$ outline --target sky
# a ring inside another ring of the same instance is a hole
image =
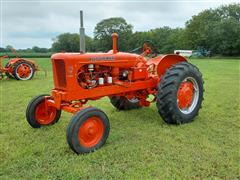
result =
[[[84,15],[84,24],[86,35],[93,37],[94,28],[97,23],[104,19],[112,17],[122,17],[129,23],[133,25],[133,31],[147,31],[156,28],[166,26],[173,28],[180,27],[184,27],[186,21],[203,10],[211,8],[215,8],[225,4],[233,3],[234,2],[239,3],[240,0],[166,0],[110,0],[90,0],[88,1],[72,0],[0,0],[0,31],[0,47],[4,47],[10,45],[17,49],[23,49],[35,46],[50,48],[53,41],[59,34],[67,32],[74,33],[79,33],[79,11],[83,9]]]

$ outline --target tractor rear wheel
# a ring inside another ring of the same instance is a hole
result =
[[[28,80],[32,79],[33,75],[34,77],[35,69],[33,65],[31,65],[33,64],[24,60],[20,60],[22,61],[19,61],[13,64],[13,76],[18,80]]]
[[[68,126],[67,131],[67,141],[71,149],[78,154],[83,153],[87,153],[92,152],[101,147],[104,145],[108,137],[110,129],[110,126],[108,118],[106,114],[102,111],[98,109],[93,107],[89,107],[89,108],[84,109],[75,114],[72,119]]]
[[[46,97],[49,97],[49,95],[39,95],[31,100],[26,110],[26,118],[29,124],[34,128],[39,128],[42,126],[48,125],[52,125],[56,123],[59,119],[61,115],[61,110],[56,109],[55,107],[48,106],[47,107],[45,103]]]
[[[12,73],[7,72],[5,72],[6,76],[11,79],[15,77],[11,74]],[[8,68],[10,65],[10,63],[7,63],[5,66],[5,68]]]
[[[157,105],[158,111],[161,116],[166,123],[175,124],[180,124],[187,123],[193,121],[194,117],[197,116],[202,103],[204,90],[203,85],[202,75],[198,69],[198,68],[191,64],[186,62],[181,62],[169,68],[161,79],[160,83],[158,84]]]
[[[112,96],[111,98],[110,96],[110,101],[113,106],[119,110],[127,110],[136,109],[142,107],[139,103],[139,99],[137,98],[128,99],[127,97],[121,96]]]

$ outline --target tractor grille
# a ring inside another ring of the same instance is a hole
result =
[[[63,60],[57,60],[59,59],[55,60],[54,59],[55,69],[55,86],[58,88],[65,88],[66,86],[66,75],[65,64]]]

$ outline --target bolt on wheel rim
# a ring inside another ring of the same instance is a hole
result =
[[[199,97],[199,88],[198,84],[194,78],[192,77],[186,77],[181,83],[178,90],[177,95],[177,101],[178,107],[181,112],[185,114],[189,114],[194,110],[197,105]]]
[[[104,132],[104,126],[102,120],[99,118],[94,116],[88,119],[83,123],[79,129],[78,135],[78,139],[81,145],[87,148],[89,148],[93,147],[98,144],[101,139],[102,139]]]

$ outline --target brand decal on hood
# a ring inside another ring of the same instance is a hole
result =
[[[90,58],[90,61],[103,61],[114,60],[115,59],[114,56],[109,56],[105,57],[94,57]]]

